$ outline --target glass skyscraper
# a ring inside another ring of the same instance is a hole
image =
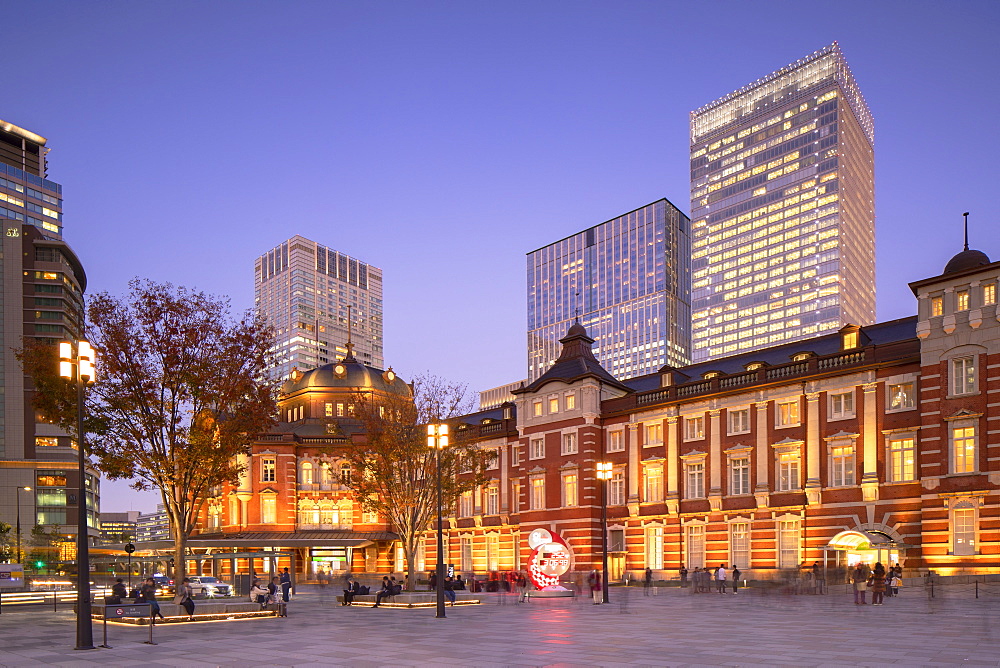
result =
[[[260,256],[255,263],[255,300],[258,311],[265,315],[276,331],[277,364],[272,371],[276,377],[286,378],[293,368],[305,370],[342,359],[347,355],[348,321],[355,359],[376,368],[383,368],[383,311],[382,270],[300,236],[295,236]]]
[[[692,341],[694,362],[807,338],[837,330],[845,324],[866,325],[875,322],[874,158],[872,117],[839,47],[835,43],[691,113]]]
[[[667,200],[662,199],[527,254],[528,377],[534,381],[551,366],[562,350],[559,343],[577,316],[595,342],[593,351],[603,366],[617,378],[625,379],[653,372],[666,364],[681,366],[689,362],[690,323],[689,219]]]

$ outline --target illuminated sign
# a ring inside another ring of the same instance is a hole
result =
[[[0,564],[0,588],[22,588],[24,585],[24,573],[22,564]]]
[[[544,529],[535,529],[530,534],[528,538],[529,545],[532,549],[528,562],[528,573],[531,580],[538,589],[558,588],[561,576],[572,568],[573,554],[568,544],[557,534]]]

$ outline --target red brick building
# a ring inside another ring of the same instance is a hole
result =
[[[875,560],[943,573],[1000,571],[1000,312],[996,306],[1000,266],[978,251],[965,251],[954,257],[941,275],[910,284],[919,304],[916,316],[734,356],[619,382],[600,366],[590,349],[593,342],[579,323],[568,330],[558,362],[536,381],[515,391],[515,402],[455,420],[452,430],[500,453],[487,485],[459,499],[448,520],[445,560],[463,573],[523,569],[528,556],[527,535],[537,527],[557,531],[573,549],[577,572],[599,567],[601,556],[601,483],[595,476],[597,462],[611,462],[614,476],[606,483],[611,576],[652,568],[658,577],[674,577],[678,568],[734,563],[757,576],[813,562],[834,566]],[[360,512],[339,480],[345,474],[343,451],[364,441],[350,426],[350,398],[356,391],[410,392],[403,381],[350,359],[307,372],[286,383],[281,426],[253,444],[248,474],[237,488],[223,490],[209,503],[204,534],[192,543],[296,550],[312,574],[319,564],[373,573],[403,569],[392,528]],[[434,565],[434,535],[429,531],[416,563],[421,571]]]

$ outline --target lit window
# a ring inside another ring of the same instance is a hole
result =
[[[576,393],[568,393],[565,398],[565,406],[566,410],[574,410],[576,407]]]
[[[271,495],[261,497],[261,524],[270,525],[276,524],[277,520],[276,513],[277,501],[275,496]]]
[[[969,290],[958,290],[956,293],[956,310],[960,311],[969,310]]]
[[[704,438],[705,434],[704,425],[704,416],[685,417],[685,440],[695,440]]]
[[[662,433],[662,423],[659,422],[646,425],[646,434],[645,445],[652,445],[662,443],[663,438]]]
[[[330,402],[326,402],[324,408],[324,413],[325,417],[332,417],[334,414],[333,405],[334,404]]]
[[[843,333],[843,350],[850,350],[858,347],[859,343],[859,333],[856,331]]]
[[[472,516],[474,511],[473,502],[473,493],[470,491],[466,491],[461,494],[459,501],[459,517],[468,517]]]
[[[997,283],[990,283],[983,286],[983,305],[991,305],[996,303],[997,295],[996,296],[997,288]]]
[[[697,498],[704,498],[705,494],[704,485],[704,481],[705,467],[704,462],[691,462],[686,465],[686,476],[687,480],[686,489],[686,498],[692,499]]]
[[[35,443],[36,447],[55,447],[59,445],[58,438],[56,437],[49,437],[39,436],[35,438]]]
[[[830,419],[840,419],[854,417],[854,407],[853,403],[854,397],[854,392],[844,392],[846,393],[831,394],[829,407],[830,413]]]
[[[953,461],[953,468],[952,473],[967,473],[977,471],[977,465],[976,431],[974,426],[953,426],[951,430]]]
[[[531,479],[531,488],[530,507],[532,510],[545,509],[545,489],[544,478],[540,477],[535,477]]]
[[[609,491],[609,499],[608,503],[611,505],[625,505],[625,479],[624,472],[619,471],[614,473],[610,482]]]
[[[549,398],[549,413],[552,414],[558,413],[559,409],[559,400],[557,397]]]
[[[730,460],[730,494],[735,495],[744,495],[750,493],[750,461],[748,457],[735,457]]]
[[[931,317],[943,315],[943,297],[939,296],[931,297]]]
[[[276,482],[276,460],[272,457],[268,458],[263,458],[261,468],[261,482]]]
[[[777,404],[778,427],[799,425],[799,402],[797,399],[791,401],[781,402]]]
[[[644,485],[645,489],[644,502],[657,502],[662,500],[663,496],[663,472],[662,465],[647,465],[644,470]]]
[[[491,485],[485,488],[485,506],[484,513],[487,515],[497,515],[499,512],[499,488],[495,485]]]
[[[341,465],[340,476],[340,483],[344,485],[349,485],[351,482],[351,476],[352,472],[350,464],[345,462]]]
[[[336,413],[337,417],[345,417],[345,405],[342,403],[336,403]]]
[[[848,486],[854,484],[854,449],[853,445],[847,445],[843,446],[832,446],[830,451],[831,461],[831,486]]]
[[[956,395],[974,393],[976,390],[976,380],[975,359],[972,355],[968,357],[957,358],[952,360],[952,394]]]
[[[619,452],[624,451],[624,430],[617,430],[608,433],[608,441],[607,452]]]
[[[750,431],[750,413],[749,409],[731,409],[727,411],[729,434],[733,434],[746,433]]]
[[[887,399],[889,403],[888,410],[898,410],[911,409],[915,407],[915,390],[913,382],[903,382],[905,383],[891,384],[888,387]]]
[[[784,452],[778,454],[777,470],[777,491],[787,491],[794,490],[799,488],[799,468],[800,458],[798,452]]]
[[[578,506],[578,476],[574,473],[569,473],[562,476],[563,490],[562,488],[563,498],[562,506],[567,507]]]
[[[543,403],[539,400],[534,402],[533,403],[533,416],[537,417],[542,416],[543,412]]]
[[[562,445],[561,454],[565,455],[576,454],[578,450],[577,433],[568,433],[562,435]]]
[[[301,465],[301,483],[304,485],[312,485],[314,481],[314,471],[313,464],[309,462],[303,462]]]
[[[473,543],[472,538],[463,536],[460,540],[460,560],[462,572],[463,571],[467,573],[472,572],[474,568],[473,557]]]
[[[901,482],[915,480],[915,445],[913,436],[904,436],[902,437],[890,437],[888,442],[889,464],[890,482]]]
[[[529,447],[529,459],[539,459],[544,458],[545,454],[544,442],[544,438],[534,438],[536,439],[531,439]]]
[[[491,571],[499,571],[500,538],[498,534],[491,534],[487,536],[486,549],[487,569]]]
[[[647,568],[658,570],[663,568],[663,527],[647,527],[644,532],[645,544],[645,564]]]
[[[511,486],[510,509],[512,513],[518,513],[520,510],[520,501],[521,483],[518,481],[512,481]]]

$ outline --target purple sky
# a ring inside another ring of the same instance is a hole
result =
[[[92,291],[120,293],[135,275],[230,295],[237,310],[252,306],[254,257],[294,234],[302,234],[385,270],[385,358],[404,378],[425,370],[483,389],[525,377],[524,253],[665,196],[688,213],[688,112],[838,39],[876,119],[878,320],[910,316],[916,305],[905,283],[936,274],[961,246],[961,212],[970,211],[971,245],[1000,258],[998,202],[1000,78],[1000,2],[871,2],[814,4],[789,2],[167,2],[7,3],[2,30],[4,92],[0,117],[49,138],[51,178],[65,186],[65,237],[85,262]],[[104,510],[151,509],[155,501],[106,482],[102,502]]]

